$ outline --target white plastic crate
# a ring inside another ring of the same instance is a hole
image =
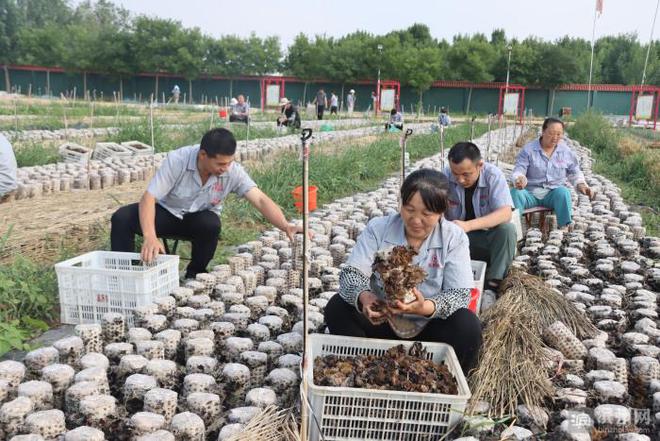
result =
[[[310,358],[304,371],[308,384],[308,392],[312,410],[308,424],[310,441],[319,441],[321,432],[325,441],[344,440],[398,440],[415,441],[438,439],[461,420],[471,393],[452,347],[443,343],[423,342],[429,358],[436,362],[445,364],[456,379],[458,387],[458,395],[451,395],[338,387],[318,386],[313,383],[313,362],[318,356],[333,355],[341,356],[382,355],[390,348],[402,344],[407,350],[414,341],[373,339],[321,334],[310,334]]]
[[[95,251],[56,264],[55,269],[58,281],[61,315],[61,322],[68,324],[83,324],[100,323],[103,315],[109,312],[124,314],[128,325],[133,326],[133,311],[136,307],[147,305],[157,298],[168,295],[174,289],[179,286],[179,255],[159,255],[155,261],[148,265],[142,262],[138,253]]]
[[[127,148],[135,155],[146,155],[154,153],[154,147],[148,145],[139,141],[128,141],[126,142],[122,142],[121,145]]]
[[[471,263],[472,272],[473,272],[474,287],[478,289],[478,296],[476,299],[476,304],[474,312],[478,315],[480,310],[480,306],[484,289],[485,281],[485,274],[487,266],[486,262],[476,260],[472,260]]]
[[[521,219],[521,215],[518,209],[514,209],[512,212],[512,217],[510,223],[513,223],[516,229],[516,234],[517,240],[518,242],[522,240],[523,238],[523,233]]]
[[[133,152],[125,146],[112,142],[97,142],[92,157],[97,160],[103,160],[107,158],[124,157],[129,157],[133,156]]]
[[[87,163],[91,157],[92,149],[75,143],[68,142],[59,146],[58,151],[63,163],[72,163],[87,164]]]

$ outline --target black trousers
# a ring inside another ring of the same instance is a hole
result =
[[[475,367],[482,341],[482,333],[481,324],[477,316],[467,309],[463,308],[457,311],[446,319],[434,319],[429,322],[419,335],[409,340],[447,343],[452,346],[456,354],[462,369],[466,376],[470,370]],[[331,334],[360,337],[399,340],[403,340],[394,333],[387,322],[377,326],[370,323],[365,316],[356,310],[354,306],[349,304],[337,294],[330,299],[325,308],[324,314],[327,325]]]
[[[323,105],[317,105],[317,118],[318,120],[322,120],[323,119],[323,115],[325,110],[325,106]]]
[[[155,229],[158,237],[169,236],[183,237],[191,241],[192,245],[191,260],[187,268],[186,277],[191,278],[195,277],[197,273],[206,272],[208,264],[213,257],[216,249],[221,229],[220,217],[215,213],[209,210],[185,214],[181,220],[156,203]],[[120,207],[111,217],[111,251],[135,252],[135,234],[142,234],[139,218],[139,204],[135,203]]]
[[[235,115],[231,114],[229,118],[230,122],[242,122],[246,124],[248,123],[248,116],[246,115]]]

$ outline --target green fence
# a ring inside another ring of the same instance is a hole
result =
[[[244,94],[256,109],[261,105],[261,82],[259,78],[224,79],[202,78],[189,81],[183,77],[146,75],[122,78],[94,73],[69,73],[59,70],[49,71],[44,69],[8,68],[12,92],[40,96],[71,96],[84,97],[85,85],[89,94],[97,99],[112,100],[116,96],[122,96],[123,100],[147,101],[153,93],[158,101],[169,100],[173,86],[178,85],[181,91],[181,98],[196,103],[222,102],[222,99]],[[434,87],[423,93],[422,100],[424,111],[438,112],[441,106],[447,107],[450,113],[497,113],[499,94],[498,88]],[[312,102],[319,88],[323,87],[329,97],[331,91],[335,91],[345,105],[345,95],[353,88],[356,92],[356,110],[363,111],[371,106],[371,92],[376,90],[375,84],[340,83],[293,80],[286,80],[285,85],[285,96],[296,103]],[[526,89],[525,107],[537,116],[558,115],[562,108],[570,108],[573,115],[583,113],[587,107],[587,91],[578,91],[535,89]],[[605,114],[627,115],[630,107],[631,92],[593,91],[592,96],[593,107]],[[406,113],[417,112],[420,95],[413,88],[401,87],[400,105]],[[6,84],[4,70],[0,69],[0,90],[5,90]]]

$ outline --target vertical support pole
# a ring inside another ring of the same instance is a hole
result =
[[[308,385],[304,374],[306,367],[310,361],[309,358],[308,313],[309,291],[309,263],[308,259],[309,247],[309,158],[310,150],[309,146],[311,141],[312,129],[306,128],[302,130],[301,138],[302,144],[302,172],[303,178],[302,187],[303,205],[302,209],[303,225],[303,231],[302,270],[303,292],[303,340],[302,369],[303,371],[301,389],[301,440],[306,441],[308,436],[307,418],[308,410]]]
[[[444,172],[445,164],[445,155],[444,150],[445,152],[444,139],[444,125],[439,123],[440,148],[441,147],[440,151],[441,157],[441,167],[443,172]]]
[[[401,169],[400,182],[400,186],[402,186],[406,176],[406,162],[407,140],[410,135],[412,135],[413,131],[412,129],[407,129],[403,134],[400,139],[401,159]],[[399,199],[400,197],[400,191],[399,193]]]
[[[150,117],[150,129],[151,141],[151,145],[155,150],[154,139],[154,124],[153,115],[154,99],[154,95],[152,94],[151,93],[149,105]]]

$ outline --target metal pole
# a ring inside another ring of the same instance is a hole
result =
[[[150,96],[150,102],[149,106],[150,110],[150,126],[151,142],[151,146],[155,148],[154,141],[154,129],[153,116],[154,96],[152,93]]]
[[[594,56],[595,38],[595,30],[597,15],[597,7],[594,10],[594,16],[592,30],[591,53],[590,65],[588,85],[587,109],[588,111],[591,106],[591,91],[592,83],[593,61]]]
[[[309,285],[308,278],[309,264],[308,260],[309,240],[308,234],[309,230],[309,156],[310,150],[309,146],[312,134],[312,129],[306,128],[302,130],[301,139],[302,143],[303,199],[302,215],[303,221],[303,239],[302,262],[303,296],[303,343],[302,366],[303,372],[302,376],[301,419],[301,440],[307,440],[308,433],[307,422],[307,399],[308,395],[307,390],[308,386],[304,372],[307,365],[309,352],[308,347],[309,342],[308,335],[308,317]]]
[[[658,0],[656,4],[656,8],[652,24],[651,32],[648,45],[643,72],[642,80],[641,82],[641,86],[644,86],[646,77],[646,71],[650,53],[650,50],[653,43],[653,36],[658,10],[660,6],[660,0]]]
[[[407,129],[401,137],[400,139],[401,155],[401,177],[400,186],[402,186],[405,179],[406,172],[405,165],[405,159],[407,147],[407,138],[413,133],[413,129]]]
[[[380,98],[381,92],[380,88],[381,84],[380,74],[381,76],[380,70],[380,66],[383,46],[380,43],[377,47],[379,53],[378,64],[377,87],[376,95],[377,95],[376,103],[375,104],[374,115],[377,117],[380,106]]]
[[[444,173],[445,163],[445,158],[444,149],[445,151],[444,142],[444,125],[440,123],[439,128],[440,137],[441,155],[441,167]]]
[[[474,128],[476,116],[472,116],[470,126],[470,141],[472,142],[474,138]]]
[[[247,149],[248,147],[249,136],[250,128],[250,114],[249,95],[246,102],[248,103],[247,121],[246,140],[245,148]]]
[[[492,114],[491,116],[489,113],[487,121],[488,126],[487,137],[487,143],[486,160],[489,161],[490,159],[491,138],[491,136]]]

